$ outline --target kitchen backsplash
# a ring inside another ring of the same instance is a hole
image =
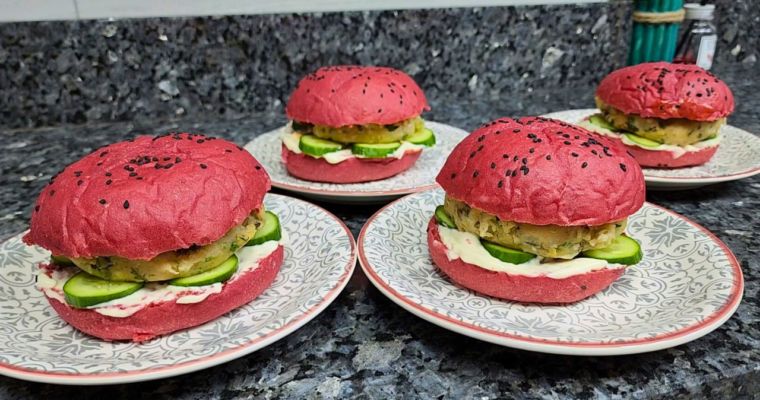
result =
[[[0,24],[0,127],[11,128],[155,118],[215,115],[234,117],[257,111],[281,110],[295,84],[305,74],[321,66],[331,64],[383,65],[398,68],[413,76],[431,99],[453,99],[484,96],[495,97],[536,90],[549,91],[558,85],[588,88],[614,69],[625,64],[632,8],[630,1],[569,6],[539,6],[282,15],[144,19],[111,21],[74,21]],[[760,55],[760,7],[750,7],[751,0],[719,0],[719,40],[716,66],[738,62],[755,63]]]

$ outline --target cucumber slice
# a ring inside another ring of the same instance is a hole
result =
[[[601,115],[597,114],[590,117],[589,118],[589,122],[592,124],[605,129],[609,130],[613,132],[619,132],[620,130],[616,128],[607,122]]]
[[[429,147],[435,146],[436,140],[433,131],[424,127],[422,130],[414,132],[414,133],[406,137],[404,140],[413,144],[419,145],[423,145]]]
[[[712,140],[710,139],[714,139],[718,136],[715,134],[712,135],[704,139],[703,141]]]
[[[278,241],[282,238],[282,233],[278,217],[273,213],[266,211],[265,214],[265,221],[263,226],[257,231],[255,235],[245,246],[255,246],[271,240]]]
[[[635,240],[629,237],[621,235],[615,238],[612,243],[608,247],[601,249],[590,250],[582,252],[580,256],[605,260],[610,263],[628,265],[634,265],[641,261],[643,255],[639,243]]]
[[[634,142],[643,146],[648,147],[657,147],[661,145],[661,143],[633,134],[627,133],[623,134],[629,139]]]
[[[64,266],[67,266],[74,265],[72,261],[68,258],[63,256],[52,256],[51,254],[50,261],[53,264]]]
[[[76,308],[84,308],[127,296],[139,290],[144,286],[144,282],[121,282],[109,281],[89,274],[85,272],[79,272],[70,278],[64,285],[63,289],[67,303]]]
[[[389,143],[372,144],[360,143],[353,144],[352,153],[356,155],[360,155],[366,158],[383,158],[388,156],[397,150],[401,146],[401,142],[393,142]]]
[[[504,262],[515,264],[521,264],[529,261],[536,257],[536,255],[512,249],[493,243],[481,239],[481,243],[490,255]]]
[[[224,282],[231,278],[234,275],[238,268],[238,259],[234,254],[218,266],[208,271],[188,277],[178,278],[168,281],[168,284],[175,286],[188,287],[204,286],[213,284],[219,282]]]
[[[451,229],[457,229],[455,224],[447,212],[445,211],[444,206],[441,205],[436,207],[435,212],[435,217],[438,223],[447,227]]]
[[[303,135],[300,139],[299,146],[300,150],[306,154],[317,157],[330,153],[342,150],[344,147],[342,144],[335,142],[319,138],[313,135]]]

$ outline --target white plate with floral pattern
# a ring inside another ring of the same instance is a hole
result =
[[[461,129],[440,123],[425,121],[426,127],[434,131],[437,143],[433,147],[425,149],[415,164],[408,170],[395,176],[379,181],[351,184],[334,184],[305,181],[289,175],[281,159],[281,142],[280,133],[282,128],[260,135],[250,142],[245,147],[266,169],[272,179],[272,186],[318,200],[341,203],[364,204],[385,203],[400,196],[430,189],[438,186],[434,180],[453,148],[469,133]]]
[[[395,303],[427,321],[465,335],[501,345],[538,352],[575,355],[615,355],[648,352],[671,347],[694,340],[716,329],[732,315],[740,303],[743,290],[743,278],[737,260],[722,242],[702,227],[675,213],[648,203],[628,219],[627,234],[640,242],[645,257],[639,264],[627,268],[625,274],[602,292],[581,301],[567,305],[545,305],[510,302],[482,295],[453,283],[432,262],[427,243],[426,228],[436,206],[443,203],[443,190],[435,189],[404,197],[390,204],[369,219],[358,239],[360,264],[372,283]]]
[[[674,190],[691,189],[722,182],[746,178],[760,173],[760,137],[746,131],[730,125],[723,125],[720,131],[724,138],[721,142],[717,151],[713,158],[705,164],[698,166],[672,169],[642,168],[648,188],[655,190]],[[577,109],[551,113],[543,116],[575,124],[579,123],[583,119],[600,111],[596,109]]]
[[[264,200],[266,208],[278,215],[283,229],[289,234],[290,244],[285,247],[285,255],[281,270],[272,286],[250,303],[203,325],[138,344],[129,342],[107,342],[82,333],[71,327],[57,315],[41,292],[35,288],[35,272],[40,261],[48,260],[50,253],[41,248],[26,246],[18,235],[0,244],[0,374],[26,380],[49,383],[79,385],[114,384],[158,379],[187,373],[217,365],[243,356],[269,345],[293,332],[315,317],[332,302],[347,284],[356,263],[355,243],[352,234],[338,218],[323,209],[301,200],[269,193]]]

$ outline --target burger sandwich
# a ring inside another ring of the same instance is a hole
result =
[[[595,94],[596,105],[602,112],[579,123],[583,127],[609,137],[623,144],[635,157],[639,165],[646,167],[677,168],[704,164],[713,157],[722,139],[720,129],[726,122],[726,117],[734,110],[734,101],[732,93],[725,83],[709,72],[693,65],[678,65],[665,62],[656,62],[637,65],[617,70],[602,80]]]
[[[434,263],[456,283],[484,294],[513,301],[545,303],[568,303],[577,301],[599,292],[620,277],[628,266],[638,263],[643,258],[639,242],[624,235],[628,217],[641,207],[645,198],[645,185],[642,172],[630,154],[616,141],[570,124],[540,117],[500,119],[485,125],[468,136],[454,149],[437,177],[437,181],[445,192],[444,204],[437,207],[428,225],[428,244]]]
[[[283,245],[287,240],[276,215],[264,210],[263,199],[270,186],[269,176],[249,153],[233,143],[202,135],[178,133],[136,139],[104,147],[72,164],[51,179],[34,205],[29,233],[23,238],[26,244],[40,246],[52,252],[51,262],[41,264],[36,283],[57,313],[66,321],[82,332],[107,340],[142,341],[207,322],[251,301],[273,283],[283,261]]]
[[[407,74],[390,68],[351,66],[324,67],[302,79],[291,96],[286,109],[287,117],[291,120],[282,133],[282,157],[288,172],[298,178],[311,181],[334,183],[356,183],[384,179],[410,169],[425,148],[435,144],[435,136],[420,117],[422,111],[430,109],[421,88]]]

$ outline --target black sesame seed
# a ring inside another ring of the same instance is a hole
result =
[[[202,169],[206,169],[208,167],[204,164],[200,164],[200,166]]]
[[[227,149],[226,148],[225,152],[231,153],[232,151],[233,150]]]
[[[565,138],[570,138],[570,135],[566,134],[561,135]]]
[[[480,145],[477,150],[477,151],[481,151],[482,150],[484,146],[482,145]]]
[[[513,177],[515,177],[516,176],[518,171],[516,170],[514,170],[511,175]]]
[[[256,171],[257,170],[260,170],[261,168],[261,166],[257,166],[259,165],[255,166]]]
[[[170,157],[165,157],[164,156],[163,161],[169,161],[170,159]]]
[[[578,154],[574,152],[570,154],[574,157],[578,157]]]
[[[508,177],[509,177],[512,171],[511,170],[507,170],[505,176]]]
[[[529,171],[529,168],[528,167],[524,167],[523,171],[524,175],[527,175]]]
[[[518,129],[514,129],[513,131],[514,133],[518,133],[522,130]]]
[[[124,209],[128,209],[129,207],[129,202],[127,201],[125,201],[123,205]]]
[[[110,185],[112,182],[112,180],[107,180],[106,183],[106,185]]]
[[[100,199],[99,202],[101,204],[106,204],[106,200],[104,199]]]
[[[547,155],[546,158],[546,160],[551,160],[551,156],[549,155]]]
[[[154,167],[157,170],[163,168],[163,166],[161,164],[157,163],[156,163]]]
[[[139,180],[143,180],[143,177],[138,177],[135,179]]]
[[[451,179],[454,179],[456,176],[456,174],[454,173],[451,174]]]
[[[242,147],[238,145],[239,146],[235,146],[239,149],[238,150],[242,151],[243,149],[243,147]]]
[[[382,111],[382,109],[378,109],[378,113],[381,113]]]
[[[75,171],[74,173],[76,177],[80,177],[82,173],[82,171]]]
[[[480,172],[476,171],[473,173],[473,177],[477,177],[479,173]]]
[[[527,164],[527,158],[523,158],[522,161],[522,162],[524,165]]]
[[[619,164],[621,169],[625,172],[627,171],[627,169],[625,165],[621,163]]]
[[[491,164],[491,168],[494,169],[495,169],[496,165],[496,164],[492,162]]]
[[[182,160],[178,157],[176,158],[175,159],[175,164],[178,163],[182,162],[180,161]]]
[[[82,184],[84,182],[82,180],[78,180],[77,183],[78,186]]]
[[[533,148],[531,148],[529,152],[532,153],[534,153],[535,149]]]
[[[516,162],[517,162],[519,158],[518,156],[514,156],[513,161]]]
[[[572,143],[568,141],[564,141],[565,146],[566,145],[570,145]]]
[[[113,175],[110,173],[110,172],[107,172],[106,171],[105,176],[109,177]]]
[[[137,173],[133,172],[132,171],[129,175],[129,177],[134,177],[138,175]]]
[[[36,205],[35,207],[35,211],[39,211],[40,207],[40,205]]]
[[[166,165],[165,164],[164,168],[167,169],[171,168],[173,165],[173,163],[170,163]]]
[[[599,155],[598,154],[596,150],[591,150],[591,153],[595,155]]]
[[[500,180],[498,184],[498,186],[500,189],[503,185],[503,181]]]
[[[153,157],[152,160],[153,162],[157,162],[158,160],[158,158],[157,157]]]
[[[582,168],[586,168],[588,164],[587,162],[583,162],[582,167]]]
[[[50,196],[53,196],[55,192],[55,190],[51,190],[50,192]]]
[[[474,151],[470,154],[470,158],[472,158],[476,155],[476,151]]]
[[[100,153],[100,157],[103,157],[108,154],[108,151],[103,151],[105,152]]]
[[[503,154],[503,158],[508,159],[509,157],[507,154]]]

